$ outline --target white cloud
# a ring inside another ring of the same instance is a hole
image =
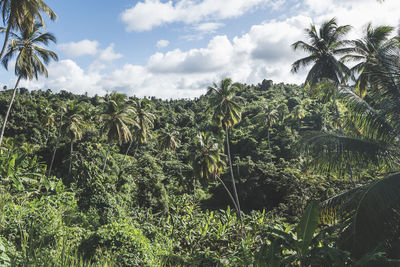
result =
[[[156,47],[159,48],[163,48],[168,46],[170,42],[167,40],[160,40],[156,43]]]
[[[196,25],[193,27],[195,31],[205,32],[209,33],[213,33],[214,32],[221,27],[225,25],[222,23],[214,23],[210,22],[208,23],[203,23]]]
[[[108,61],[108,62],[121,58],[123,55],[114,51],[114,43],[111,43],[106,49],[102,50],[99,54],[99,60],[104,61]]]
[[[86,55],[93,55],[97,54],[98,50],[99,43],[96,41],[92,41],[87,39],[77,42],[71,42],[58,45],[58,48],[69,56],[74,57],[78,57]]]
[[[188,24],[197,23],[204,20],[215,19],[225,19],[240,16],[259,5],[268,3],[271,0],[228,0],[207,0],[197,1],[183,0],[163,2],[159,0],[144,0],[144,2],[140,1],[134,6],[124,11],[121,15],[121,19],[126,25],[126,31],[145,31],[150,30],[155,27],[174,22],[182,22]]]
[[[23,81],[20,85],[32,89],[46,89],[50,88],[56,91],[62,90],[66,90],[77,94],[81,94],[87,91],[89,95],[100,94],[105,94],[105,88],[102,87],[100,82],[102,78],[100,74],[96,72],[87,73],[77,65],[74,61],[70,60],[62,60],[58,62],[54,62],[50,63],[48,68],[49,72],[49,78],[40,77],[38,81],[35,80],[31,81]]]
[[[337,15],[339,25],[348,24],[354,25],[353,36],[359,34],[361,27],[371,20],[375,25],[382,24],[397,25],[399,17],[396,12],[400,9],[400,1],[394,0],[386,0],[382,5],[374,0],[329,0],[325,2],[313,0],[304,0],[307,5],[302,5],[294,16],[266,21],[258,25],[253,25],[247,32],[232,38],[222,35],[214,36],[203,48],[183,49],[176,49],[163,52],[157,52],[148,58],[147,63],[143,65],[126,64],[119,68],[110,70],[110,64],[95,64],[99,59],[94,60],[88,71],[84,71],[73,60],[65,60],[49,65],[49,79],[40,78],[39,82],[31,82],[29,88],[50,88],[56,90],[63,89],[79,93],[87,91],[91,95],[96,94],[103,94],[107,91],[117,90],[129,95],[144,96],[155,96],[163,98],[177,98],[198,96],[206,91],[207,86],[226,77],[230,77],[235,81],[243,82],[248,84],[260,82],[264,79],[271,79],[276,82],[302,83],[305,78],[306,68],[297,74],[290,73],[291,63],[305,55],[300,51],[293,52],[290,45],[297,40],[306,40],[303,29],[308,27],[312,21],[318,25],[323,21]],[[181,9],[186,6],[195,5],[199,8],[201,4],[206,2],[183,0],[163,3],[154,0],[139,3],[146,5],[150,3],[170,6],[172,10]],[[211,24],[195,22],[190,27],[205,24],[202,28],[212,29]],[[97,55],[101,55],[101,50],[97,47]],[[206,12],[199,9],[198,13],[205,14]],[[112,44],[110,50],[114,53]]]

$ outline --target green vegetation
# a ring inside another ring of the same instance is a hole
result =
[[[3,126],[0,141],[0,266],[398,266],[400,262],[400,176],[399,171],[400,101],[400,45],[398,37],[390,37],[393,27],[368,25],[363,39],[349,41],[344,39],[351,26],[338,26],[335,19],[322,24],[320,31],[313,24],[306,32],[310,42],[297,41],[292,48],[306,50],[310,55],[293,63],[294,72],[309,64],[313,64],[303,86],[264,81],[256,85],[233,83],[229,77],[210,87],[205,95],[192,100],[161,100],[154,97],[139,99],[114,92],[103,97],[71,94],[65,91],[29,91],[18,87],[18,80],[38,78],[39,73],[47,75],[46,64],[57,57],[53,52],[39,46],[55,41],[54,35],[40,32],[42,11],[53,19],[56,15],[40,0],[18,6],[12,0],[0,2],[6,27],[4,67],[17,52],[16,74],[18,79],[15,89],[0,92],[0,113]],[[357,64],[351,68],[344,64],[353,60]]]

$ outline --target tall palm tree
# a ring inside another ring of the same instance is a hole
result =
[[[44,110],[44,114],[42,118],[42,122],[45,127],[47,128],[46,141],[46,146],[48,143],[50,133],[50,129],[55,126],[55,114],[53,110],[49,107],[46,107]]]
[[[400,44],[381,52],[379,61],[368,69],[369,80],[367,84],[368,91],[371,97],[364,99],[355,93],[352,88],[341,87],[340,99],[348,110],[348,121],[345,125],[343,133],[339,134],[328,132],[311,134],[307,141],[306,149],[312,156],[314,166],[320,170],[341,173],[351,164],[363,169],[373,166],[383,168],[382,178],[360,187],[358,187],[326,201],[323,205],[323,219],[329,222],[332,218],[341,220],[343,226],[338,244],[342,248],[351,251],[354,256],[359,258],[364,254],[372,251],[381,243],[385,242],[390,244],[391,240],[400,239],[398,230],[400,203],[400,55]]]
[[[208,99],[208,106],[207,111],[213,113],[212,118],[214,122],[218,127],[222,127],[225,131],[226,137],[227,153],[229,162],[232,184],[233,189],[239,214],[241,219],[241,214],[240,205],[234,178],[231,156],[230,151],[229,133],[229,129],[238,123],[241,119],[241,109],[239,103],[240,98],[236,96],[236,93],[239,89],[238,85],[232,83],[232,79],[226,78],[221,81],[220,86],[214,83],[213,86],[209,86],[207,91]]]
[[[42,0],[0,0],[0,7],[3,23],[7,26],[5,30],[5,37],[1,52],[0,53],[0,58],[1,60],[5,52],[10,35],[12,31],[19,31],[23,32],[34,26],[37,21],[40,22],[41,26],[45,27],[45,24],[41,14],[42,12],[47,15],[48,15],[51,20],[55,20],[57,16],[52,9],[47,6]]]
[[[142,99],[138,99],[133,102],[133,107],[135,111],[136,116],[135,117],[135,122],[134,126],[135,130],[134,134],[134,138],[132,138],[125,155],[124,160],[128,154],[132,144],[134,140],[138,143],[137,144],[135,151],[136,152],[140,144],[143,144],[147,142],[147,138],[151,135],[150,134],[149,130],[154,126],[154,122],[155,116],[152,112],[152,106],[150,100],[144,98]]]
[[[32,28],[27,28],[22,31],[20,36],[13,33],[9,33],[13,38],[10,42],[6,53],[2,60],[2,63],[7,70],[8,64],[13,57],[17,55],[15,66],[15,74],[18,78],[4,119],[0,135],[0,147],[1,145],[7,121],[12,105],[14,101],[18,85],[21,79],[27,79],[32,80],[33,78],[38,79],[39,74],[42,74],[48,77],[48,73],[46,66],[50,61],[51,59],[58,60],[57,55],[53,52],[42,47],[39,45],[48,45],[50,41],[56,43],[56,38],[50,33],[44,33],[40,31],[41,25],[36,23]]]
[[[193,162],[193,167],[195,175],[202,179],[208,179],[212,178],[216,179],[221,183],[231,199],[233,204],[239,215],[240,215],[239,210],[240,211],[236,201],[227,187],[223,181],[220,177],[221,172],[222,172],[226,165],[226,156],[221,150],[221,146],[213,136],[209,134],[204,133],[200,133],[195,140],[199,146],[199,150],[197,152]]]
[[[71,173],[72,164],[73,146],[74,142],[82,139],[83,132],[86,124],[82,115],[83,109],[76,101],[70,101],[67,105],[66,111],[64,115],[64,121],[61,127],[62,131],[69,137],[70,141],[70,158],[69,169],[68,173]]]
[[[305,83],[312,87],[324,79],[328,79],[337,86],[344,81],[345,74],[350,74],[349,69],[335,57],[349,53],[351,50],[345,46],[348,42],[342,38],[348,33],[351,27],[348,25],[338,26],[335,17],[330,20],[323,23],[318,32],[315,25],[311,25],[310,28],[305,29],[306,34],[310,42],[298,41],[292,44],[293,50],[301,49],[310,54],[309,55],[294,62],[291,71],[294,73],[298,72],[300,69],[309,65],[313,64],[306,78]]]
[[[353,52],[342,57],[342,61],[352,61],[359,62],[351,68],[352,73],[358,76],[356,80],[356,84],[354,89],[356,93],[362,97],[365,97],[367,86],[371,77],[370,73],[375,66],[379,64],[381,55],[387,50],[391,48],[396,43],[394,38],[389,38],[395,27],[387,26],[379,26],[374,28],[370,22],[366,27],[363,38],[352,41],[351,40]]]
[[[179,162],[178,152],[177,154],[177,148],[179,147],[180,143],[179,139],[177,138],[178,134],[178,132],[176,131],[171,131],[162,129],[159,139],[160,141],[160,146],[162,150],[170,150],[175,152],[176,158]],[[179,168],[180,174],[182,177],[182,169],[179,163]]]
[[[272,127],[277,121],[279,117],[279,113],[277,109],[276,110],[272,104],[267,104],[265,107],[263,113],[264,111],[265,118],[264,123],[267,127],[267,138],[270,155],[270,161],[272,164],[272,151],[270,143],[270,130]]]
[[[132,140],[132,135],[129,129],[128,125],[136,125],[136,121],[134,119],[135,110],[127,105],[126,95],[120,94],[114,92],[106,97],[106,101],[101,115],[100,116],[100,121],[104,123],[101,131],[107,135],[108,146],[104,162],[103,169],[103,173],[104,173],[110,149],[113,142],[116,141],[122,146],[122,142],[126,142]]]
[[[59,113],[60,119],[58,123],[58,129],[56,139],[56,141],[52,156],[48,170],[48,177],[50,177],[53,164],[55,159],[56,153],[61,135],[61,127],[63,123],[63,118],[64,114],[66,111],[66,107],[62,104],[60,102],[59,109]]]

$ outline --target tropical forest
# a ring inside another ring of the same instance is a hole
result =
[[[44,26],[57,18],[56,13],[42,0],[0,0],[2,24],[0,60],[4,71],[14,75],[14,87],[4,87],[0,94],[0,266],[361,266],[400,266],[400,33],[395,25],[366,24],[357,40],[350,37],[351,25],[342,25],[338,19],[330,18],[319,24],[312,24],[302,32],[303,39],[287,45],[298,57],[291,64],[291,74],[302,73],[303,84],[292,84],[272,80],[268,77],[255,84],[248,84],[224,77],[206,85],[204,94],[191,98],[160,98],[153,96],[139,97],[122,93],[112,87],[105,95],[78,94],[56,88],[33,89],[20,85],[24,82],[45,79],[52,70],[49,66],[58,60],[58,55],[52,49],[57,33],[49,33]]]

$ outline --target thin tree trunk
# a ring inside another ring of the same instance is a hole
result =
[[[229,138],[228,127],[226,127],[226,137],[228,157],[229,163],[233,189],[236,201],[238,214],[239,214],[240,221],[242,224],[242,218],[241,213],[240,204],[236,187],[235,182],[233,171],[231,158],[230,151]]]
[[[130,149],[133,142],[133,140],[131,140],[129,144],[128,148],[125,154],[123,159],[122,164],[124,163],[126,158],[128,154]]]
[[[49,178],[51,173],[51,172],[55,157],[57,148],[59,143],[59,139],[61,134],[61,128],[63,116],[63,113],[61,109],[60,110],[61,113],[60,118],[60,122],[59,126],[58,131],[56,142],[52,157],[49,169],[48,176]]]
[[[111,146],[110,142],[108,145],[108,148],[106,154],[104,163],[103,170],[102,170],[104,174],[105,171],[107,160]]]
[[[269,150],[270,156],[270,160],[271,164],[273,163],[272,160],[272,151],[270,143],[270,127],[268,127],[267,136]]]
[[[217,174],[216,177],[223,186],[226,191],[228,194],[233,203],[234,206],[237,211],[239,210],[234,198],[229,190],[225,184],[222,180]]]
[[[19,76],[16,83],[15,87],[13,91],[12,97],[9,104],[6,114],[4,118],[1,130],[0,137],[0,148],[1,146],[5,130],[5,127],[10,113],[11,109],[12,106],[16,95],[17,87],[22,77],[23,76]]]
[[[11,25],[10,23],[7,27],[6,33],[2,49],[0,53],[0,59],[2,59],[6,49],[9,38],[9,34],[11,29]]]
[[[50,129],[50,125],[48,125],[47,128],[47,133],[46,142],[46,146],[48,143]]]
[[[184,176],[182,174],[182,170],[181,165],[179,161],[179,159],[177,151],[175,149],[176,158],[178,162],[179,171],[181,176]]]
[[[73,141],[71,138],[70,149],[70,158],[69,169],[69,173],[68,171],[69,175],[71,173],[72,165],[72,161],[73,147]]]

